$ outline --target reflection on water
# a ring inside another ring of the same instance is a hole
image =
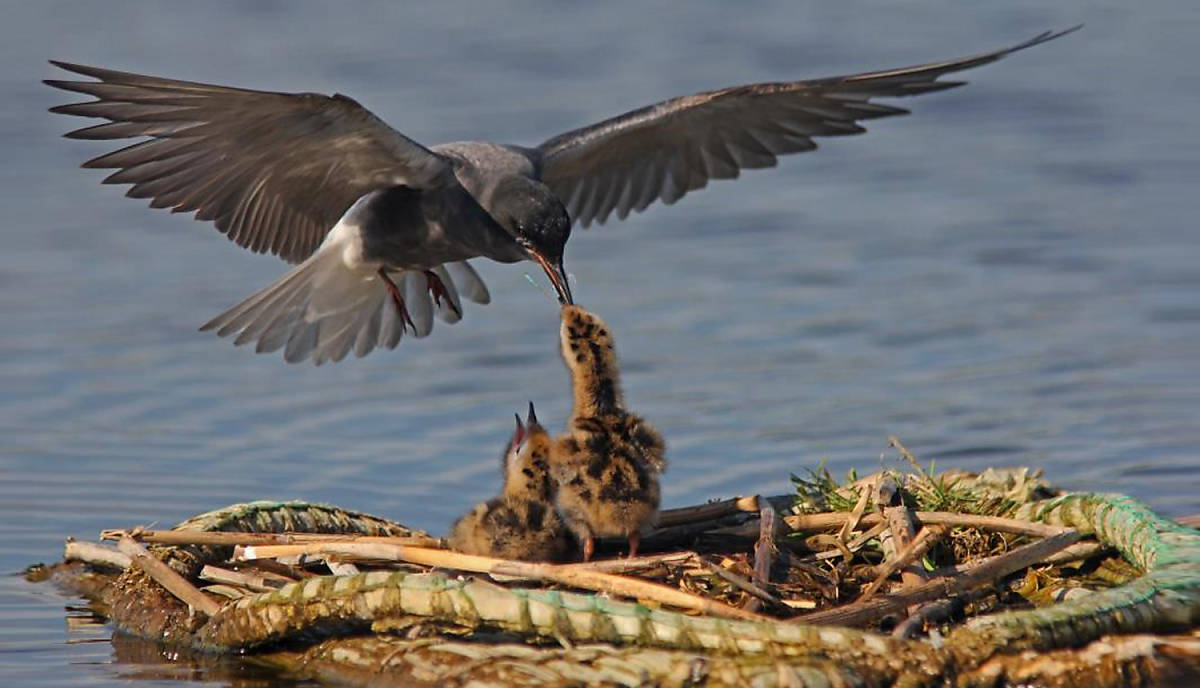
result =
[[[228,686],[232,688],[267,688],[278,685],[278,671],[242,659],[166,650],[160,645],[118,631],[111,636],[112,657],[114,677],[124,681],[137,681],[140,686],[147,682],[197,682]],[[319,685],[314,682],[289,682],[293,686]]]
[[[639,2],[563,6],[533,1],[481,7],[369,5],[352,12],[317,2],[158,8],[113,4],[79,6],[66,13],[35,2],[8,7],[0,56],[3,233],[0,281],[0,572],[57,557],[63,536],[94,538],[99,528],[172,523],[221,505],[256,498],[297,498],[343,504],[435,531],[495,488],[495,461],[513,413],[533,399],[548,426],[563,422],[568,386],[556,354],[557,308],[522,277],[529,267],[480,264],[495,299],[431,337],[356,361],[313,369],[236,349],[195,327],[283,273],[281,262],[236,249],[209,226],[143,208],[76,165],[105,148],[58,137],[78,123],[44,113],[63,96],[40,85],[50,57],[251,87],[346,92],[416,139],[429,143],[479,137],[530,144],[570,128],[672,95],[747,81],[825,75],[959,56],[1085,21],[1084,31],[970,74],[971,86],[905,103],[915,115],[874,123],[866,136],[824,141],[821,149],[618,223],[575,233],[566,257],[580,300],[616,329],[631,402],[665,432],[672,457],[664,488],[669,506],[735,493],[782,493],[788,473],[824,458],[833,470],[876,467],[889,433],[943,468],[1032,463],[1071,488],[1127,491],[1172,514],[1200,512],[1194,476],[1200,447],[1200,278],[1194,181],[1200,177],[1200,78],[1174,59],[1192,47],[1195,6],[1082,8],[1024,1],[980,8],[799,6],[786,2],[649,9]],[[114,685],[137,675],[228,685],[265,680],[242,665],[166,664],[168,674],[143,673],[163,655],[145,646],[126,664],[127,641],[102,642],[108,631],[75,621],[54,591],[0,577],[0,674],[15,686]]]

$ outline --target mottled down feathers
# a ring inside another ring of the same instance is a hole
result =
[[[657,517],[661,495],[659,476],[666,468],[665,443],[658,431],[640,416],[625,409],[611,331],[599,317],[577,306],[563,307],[560,349],[571,379],[574,401],[565,432],[552,439],[537,422],[531,406],[528,427],[520,423],[505,455],[503,494],[479,505],[455,524],[450,540],[451,547],[469,553],[516,559],[541,560],[561,558],[568,549],[567,530],[582,546],[585,558],[590,557],[595,537],[629,538],[631,554],[636,548],[638,537]]]

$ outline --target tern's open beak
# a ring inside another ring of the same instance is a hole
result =
[[[561,258],[558,259],[557,264],[553,264],[537,251],[529,250],[530,254],[542,267],[558,295],[559,302],[564,305],[573,305],[573,300],[565,270]]]

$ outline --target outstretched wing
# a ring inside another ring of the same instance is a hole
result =
[[[49,86],[93,96],[98,100],[53,107],[52,112],[105,119],[109,122],[66,133],[69,138],[104,140],[149,137],[143,141],[85,162],[83,167],[117,169],[104,183],[132,184],[127,196],[152,199],[150,206],[194,213],[197,219],[214,221],[218,229],[239,245],[257,252],[271,252],[290,262],[299,262],[312,254],[330,229],[357,199],[374,190],[399,185],[428,188],[454,183],[451,162],[392,129],[352,99],[341,95],[295,94],[257,91],[159,78],[54,61],[55,66],[99,81],[46,80]]]
[[[539,146],[542,180],[563,200],[573,220],[587,227],[593,220],[603,224],[613,211],[623,220],[631,210],[641,211],[658,199],[670,204],[713,179],[736,178],[742,169],[775,166],[778,155],[815,150],[813,137],[857,134],[865,131],[858,121],[908,113],[902,108],[872,102],[872,98],[916,95],[963,85],[963,81],[937,81],[943,75],[990,63],[1017,51],[1055,39],[1081,27],[1059,32],[1046,32],[1020,44],[992,52],[961,59],[890,70],[804,81],[745,85],[668,100],[551,138]]]

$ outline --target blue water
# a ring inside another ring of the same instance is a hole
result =
[[[437,531],[497,487],[496,460],[515,413],[531,398],[548,426],[563,422],[568,384],[556,351],[556,305],[525,280],[537,267],[479,264],[494,302],[399,349],[326,367],[292,366],[196,331],[198,325],[282,274],[282,262],[240,250],[208,226],[127,200],[77,164],[108,147],[58,138],[81,123],[44,112],[67,100],[38,81],[59,76],[46,58],[250,87],[347,93],[413,138],[428,143],[480,137],[531,145],[559,132],[670,96],[750,81],[815,77],[957,57],[1087,21],[1084,31],[969,73],[969,87],[904,102],[915,114],[873,123],[865,136],[824,141],[822,148],[618,223],[576,233],[566,255],[579,301],[607,318],[617,337],[629,402],[664,431],[671,449],[664,499],[675,506],[723,495],[786,492],[788,475],[825,459],[834,471],[877,469],[891,433],[941,468],[1031,464],[1070,489],[1127,491],[1167,514],[1200,513],[1200,242],[1195,222],[1200,174],[1200,76],[1193,67],[1200,9],[1181,0],[1144,7],[1121,4],[795,3],[784,0],[750,4],[490,3],[485,6],[321,3],[10,3],[0,30],[0,233],[0,573],[59,558],[64,537],[95,538],[100,528],[173,523],[200,511],[253,498],[295,498],[338,503]],[[8,575],[0,579],[0,673],[8,685],[53,686],[195,681],[229,686],[248,669],[174,664],[63,608],[74,600]]]

